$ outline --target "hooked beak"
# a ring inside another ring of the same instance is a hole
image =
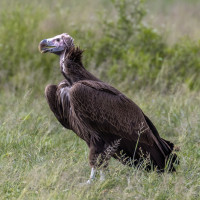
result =
[[[54,48],[57,47],[52,43],[54,42],[49,41],[46,39],[45,39],[40,42],[38,47],[40,52],[43,53],[52,52],[53,53],[54,52]]]

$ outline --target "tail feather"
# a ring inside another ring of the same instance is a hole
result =
[[[124,138],[122,139],[121,140],[118,149],[114,155],[111,155],[116,159],[117,159],[124,164],[128,164],[130,166],[140,164],[143,158],[145,159],[150,157],[151,163],[152,164],[148,164],[145,167],[146,170],[150,170],[153,168],[158,170],[158,172],[162,172],[167,171],[171,172],[176,171],[174,165],[175,163],[179,164],[178,159],[176,154],[172,153],[174,146],[174,144],[160,137],[158,131],[148,117],[144,115],[145,119],[148,124],[150,129],[151,129],[154,136],[154,140],[155,142],[153,146],[147,145],[143,143],[138,143],[137,147],[137,143]],[[130,160],[134,162],[129,162]]]
[[[169,141],[166,140],[160,137],[158,132],[156,128],[149,118],[145,115],[144,114],[145,119],[157,140],[159,144],[155,149],[155,145],[151,150],[150,148],[150,153],[152,157],[152,158],[157,164],[161,170],[165,170],[163,169],[167,166],[165,165],[169,166],[167,167],[169,171],[176,171],[174,167],[175,162],[176,163],[179,164],[179,162],[176,154],[172,152],[174,148],[174,144]],[[162,148],[162,151],[162,153],[160,149],[159,146]],[[164,153],[166,155],[163,155],[163,152],[162,154],[163,151]]]

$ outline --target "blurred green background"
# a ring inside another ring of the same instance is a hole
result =
[[[132,88],[144,88],[149,87],[153,89],[166,91],[175,85],[184,84],[191,89],[200,89],[200,82],[199,75],[200,69],[199,16],[200,18],[199,9],[200,3],[197,1],[172,0],[168,1],[151,0],[146,2],[130,0],[97,1],[81,1],[77,0],[71,1],[38,1],[36,0],[27,2],[22,0],[12,1],[0,1],[0,50],[1,54],[0,65],[0,78],[1,90],[8,88],[14,91],[30,88],[39,91],[47,80],[60,80],[58,67],[58,58],[53,55],[40,55],[37,48],[39,41],[46,38],[65,32],[69,33],[75,39],[75,43],[85,50],[84,62],[86,67],[107,82],[111,81],[115,84],[120,84],[127,89]]]
[[[0,7],[0,199],[92,199],[114,199],[150,199],[154,200],[173,199],[200,199],[200,167],[200,113],[199,104],[200,96],[199,92],[200,88],[200,2],[196,0],[94,0],[59,0],[55,1],[49,0],[40,1],[36,0],[29,1],[21,0],[0,0]],[[85,67],[96,76],[120,90],[140,106],[157,127],[161,137],[173,142],[182,149],[177,153],[181,161],[176,174],[158,174],[154,172],[145,172],[142,166],[131,168],[122,165],[118,162],[111,159],[108,175],[105,182],[96,181],[90,186],[80,186],[80,183],[86,182],[89,176],[90,170],[88,162],[88,146],[72,132],[63,128],[57,121],[49,109],[44,96],[44,89],[47,84],[56,84],[63,79],[59,69],[59,58],[51,54],[40,54],[38,50],[38,44],[43,39],[55,36],[65,31],[75,39],[75,44],[85,50],[83,60]],[[130,180],[126,181],[129,175]]]

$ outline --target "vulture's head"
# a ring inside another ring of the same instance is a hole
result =
[[[73,40],[74,41],[72,37],[66,33],[63,33],[54,37],[42,40],[39,44],[39,51],[42,53],[46,53],[48,52],[53,53],[59,55],[60,55],[66,50],[70,50],[70,48],[74,46]]]

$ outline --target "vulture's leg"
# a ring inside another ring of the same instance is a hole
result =
[[[93,166],[91,169],[91,172],[89,180],[88,179],[87,184],[91,184],[92,182],[95,178],[96,172],[96,170]]]
[[[88,179],[87,184],[90,184],[94,181],[97,170],[96,168],[92,167],[91,170],[91,172],[89,180]],[[100,181],[104,181],[105,179],[105,175],[104,170],[100,170]]]
[[[100,181],[104,181],[105,179],[105,175],[104,170],[100,170]]]
[[[90,147],[89,160],[91,168],[91,172],[90,179],[86,182],[90,184],[95,178],[95,176],[98,168],[99,170],[100,168],[100,179],[101,181],[105,180],[105,176],[104,171],[107,167],[108,165],[108,161],[110,157],[108,158],[105,151],[107,146],[103,140],[99,138],[97,139],[92,138],[90,142],[89,149]]]

